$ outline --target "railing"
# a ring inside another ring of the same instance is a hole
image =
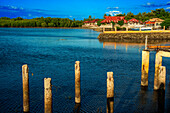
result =
[[[170,30],[152,30],[150,31],[103,31],[103,33],[158,33],[165,32],[170,33]]]

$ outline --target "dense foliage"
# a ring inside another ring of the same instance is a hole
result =
[[[49,17],[45,18],[41,17],[42,18],[25,19],[24,19],[20,17],[15,18],[11,19],[6,17],[1,17],[0,20],[0,27],[81,27],[83,25],[83,21],[82,20],[80,21],[76,20],[75,22],[75,20],[71,20],[67,18],[53,18]]]
[[[124,25],[124,21],[122,19],[120,22],[119,20],[117,24],[121,26]]]
[[[11,19],[7,17],[1,17],[0,20],[0,27],[80,27],[82,26],[84,21],[92,21],[92,20],[96,18],[91,16],[90,14],[89,18],[85,19],[85,17],[83,22],[83,20],[74,20],[76,19],[71,20],[67,18],[53,18],[49,17],[45,18],[41,17],[42,18],[25,19],[24,19],[20,17],[15,18]],[[166,26],[166,29],[169,25],[170,19],[170,13],[162,8],[163,9],[157,9],[147,13],[146,12],[140,13],[139,13],[136,15],[130,12],[125,15],[126,14],[119,14],[115,16],[125,16],[126,21],[127,20],[131,20],[130,19],[134,18],[140,21],[144,22],[152,18],[159,18],[165,20],[167,20],[160,25],[165,26]],[[96,24],[100,26],[101,24],[100,22],[104,19],[99,19],[98,23]],[[123,25],[123,22],[121,21],[117,23],[121,26]],[[105,13],[104,16],[108,16]],[[106,19],[104,17],[102,18]]]
[[[163,8],[161,9],[151,10],[151,12],[145,13],[147,12],[139,13],[136,15],[135,15],[132,13],[130,12],[126,14],[128,15],[125,15],[125,19],[128,20],[132,19],[133,18],[134,18],[141,21],[145,22],[145,21],[150,19],[153,18],[159,18],[164,20],[170,18],[170,14],[167,10],[166,12]]]
[[[168,19],[167,19],[161,23],[162,28],[164,25],[166,29],[169,27],[170,27],[170,18]]]
[[[105,19],[99,19],[101,20],[97,21],[97,25],[99,26],[103,23],[99,23]]]
[[[116,23],[112,21],[111,24],[112,22],[112,26],[116,25],[114,24]]]

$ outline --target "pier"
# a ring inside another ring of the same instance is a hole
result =
[[[165,91],[166,75],[166,67],[164,66],[162,66],[162,57],[170,57],[170,47],[168,46],[147,46],[147,49],[145,46],[145,50],[142,51],[142,63],[141,74],[142,72],[141,77],[141,86],[148,86],[148,80],[149,64],[149,52],[152,51],[156,51],[155,63],[155,67],[154,84],[154,90],[164,89]]]
[[[119,41],[124,42],[130,42],[141,43],[145,43],[145,37],[148,36],[148,43],[152,44],[153,43],[168,42],[170,42],[170,30],[155,30],[151,31],[105,31],[99,34],[98,38],[99,40],[108,41],[121,42]]]

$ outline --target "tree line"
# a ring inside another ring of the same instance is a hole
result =
[[[41,17],[42,18],[25,19],[24,19],[20,17],[15,18],[11,19],[7,17],[1,17],[0,20],[0,27],[81,27],[83,25],[83,21],[82,20],[78,21],[80,20],[71,20],[67,18],[53,18],[49,17],[45,18]]]
[[[25,19],[24,19],[20,17],[15,18],[11,19],[7,17],[1,17],[0,20],[0,27],[80,27],[82,26],[84,21],[90,21],[95,19],[95,17],[92,18],[91,14],[88,18],[84,18],[84,20],[77,20],[73,19],[73,20],[66,18],[53,18],[49,17],[45,18],[41,17],[42,18]],[[130,19],[134,18],[142,22],[144,22],[152,18],[159,18],[165,20],[162,25],[166,25],[166,27],[168,27],[170,20],[170,13],[162,8],[162,9],[151,10],[151,12],[145,13],[147,12],[139,13],[136,15],[130,12],[126,14],[119,14],[115,16],[125,16],[126,21],[127,20],[131,20]],[[103,19],[99,19],[98,24],[100,27],[101,23],[100,23],[104,18],[103,16]],[[108,15],[104,14],[104,16],[110,16],[112,15]],[[121,26],[122,24],[122,22],[118,22],[120,23]]]
[[[150,10],[152,11],[147,13],[146,12],[140,13],[140,12],[136,15],[134,15],[134,14],[130,12],[126,14],[125,13],[123,14],[119,14],[115,16],[125,16],[125,18],[127,21],[133,18],[134,18],[142,22],[144,22],[150,19],[155,18],[159,18],[165,20],[165,21],[161,23],[162,28],[164,25],[167,29],[170,25],[170,14],[167,10],[166,12],[165,9],[161,8],[163,9]],[[100,22],[104,19],[100,19],[98,23],[98,25],[102,25],[101,24]],[[123,25],[123,22],[122,23],[121,21],[117,23],[121,26]],[[105,19],[104,16],[109,16],[111,15],[104,14],[103,18]],[[113,21],[112,24],[115,24]]]

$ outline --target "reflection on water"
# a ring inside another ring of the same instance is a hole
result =
[[[114,111],[114,97],[112,98],[107,98],[107,113],[113,113]]]
[[[144,45],[145,41],[146,40],[136,40],[126,39],[128,40],[124,39],[123,40],[121,39],[111,39],[107,38],[109,39],[98,39],[100,43],[101,42],[110,42],[123,43],[135,43],[142,44],[143,43]],[[168,42],[169,44],[170,40],[147,40],[148,44],[154,44],[167,43]]]
[[[80,103],[75,103],[74,109],[73,112],[76,113],[80,113],[80,109],[81,105]]]

